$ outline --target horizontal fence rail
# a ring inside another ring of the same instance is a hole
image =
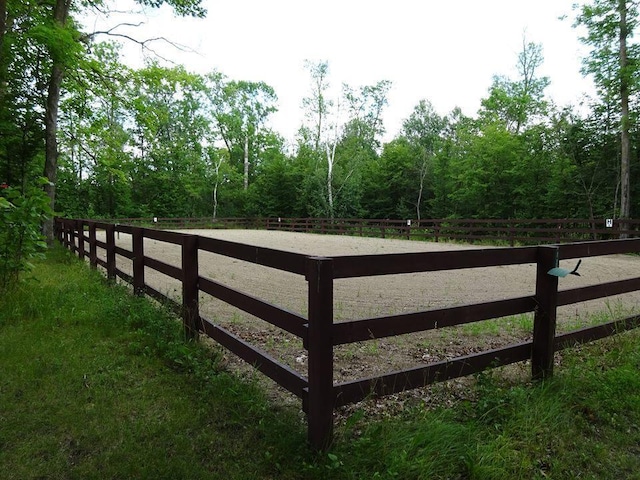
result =
[[[543,378],[553,374],[553,353],[577,344],[595,340],[640,326],[640,315],[556,335],[556,312],[558,307],[640,290],[640,277],[566,290],[558,291],[558,278],[548,273],[560,260],[615,254],[640,253],[640,239],[605,240],[538,246],[398,254],[317,257],[226,241],[195,235],[142,227],[143,222],[115,223],[88,220],[56,219],[59,242],[83,259],[87,257],[92,268],[103,267],[109,279],[119,278],[131,284],[136,294],[147,295],[166,303],[181,316],[186,334],[192,337],[205,334],[301,399],[308,421],[308,438],[313,448],[326,449],[332,437],[334,409],[376,395],[387,395],[478,372],[489,368],[530,360],[533,378]],[[335,322],[333,307],[334,279],[493,267],[522,264],[536,265],[535,294],[528,296],[372,318]],[[335,346],[449,327],[534,312],[533,336],[530,341],[352,381],[335,383],[333,359]],[[303,276],[308,284],[307,317],[301,315],[206,277],[199,272],[199,252],[208,252]],[[308,370],[306,376],[200,314],[199,297],[202,293],[216,298],[301,339],[308,354]],[[310,232],[367,234],[366,229],[383,229],[383,236],[396,236],[402,227],[413,227],[413,221],[402,225],[380,220],[354,221],[306,219],[298,222],[289,221],[287,228]],[[150,286],[145,278],[145,269],[151,269],[178,280],[182,285],[182,299],[179,303]],[[172,265],[145,254],[145,240],[172,244],[181,249],[181,266]],[[275,228],[274,219],[255,221],[233,218],[232,228]],[[465,220],[476,231],[496,231],[495,221]],[[132,235],[129,249],[115,243],[120,233]],[[119,266],[119,258],[131,260],[133,275],[126,274]],[[157,219],[151,224],[175,227],[190,226],[186,221],[167,223]],[[436,224],[441,239],[443,230],[452,219]],[[548,225],[542,221],[527,221],[528,229],[533,225]],[[97,240],[96,230],[104,231],[105,241]],[[518,223],[509,223],[509,233],[514,233]],[[594,227],[583,233],[590,235],[600,232]],[[275,219],[278,226],[287,223],[282,219]],[[637,229],[638,223],[629,221],[630,226]],[[574,220],[553,221],[568,224]]]
[[[503,242],[512,246],[523,244],[563,243],[590,240],[603,240],[635,237],[640,236],[640,220],[630,219],[474,219],[401,219],[289,218],[213,218],[209,217],[191,218],[177,218],[147,217],[110,219],[105,222],[128,226],[141,226],[176,229],[195,228],[242,228],[276,230],[311,233],[364,236],[386,238],[402,238],[418,240],[443,241],[450,240],[472,242],[482,241]]]
[[[269,218],[264,220],[267,229],[312,233],[365,236],[388,238],[400,238],[437,241],[446,240],[506,242],[513,247],[516,243],[531,244],[573,242],[585,240],[613,239],[640,236],[640,220],[602,219],[555,219],[551,220],[503,219],[413,219],[401,220],[379,219],[339,219],[317,218]]]

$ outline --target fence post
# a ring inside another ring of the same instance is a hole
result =
[[[511,247],[514,247],[515,243],[515,221],[509,218],[508,222],[509,228],[508,226],[509,238],[509,243]]]
[[[84,260],[85,256],[84,235],[84,221],[82,220],[78,220],[77,222],[78,238],[78,255],[81,260]]]
[[[105,227],[107,248],[106,249],[107,273],[108,280],[114,281],[116,277],[116,264],[115,241],[115,225],[110,224]]]
[[[133,270],[133,286],[135,295],[144,295],[145,286],[144,257],[144,229],[141,227],[132,227],[132,234]]]
[[[550,377],[553,373],[554,349],[554,341],[556,329],[556,319],[558,288],[558,277],[546,273],[558,265],[559,248],[555,246],[539,246],[538,251],[536,278],[536,291],[535,295],[536,307],[534,318],[532,355],[532,378],[539,379]]]
[[[69,250],[68,231],[68,221],[64,218],[62,225],[62,238],[63,238],[62,242],[65,248]]]
[[[333,314],[333,262],[330,258],[308,257],[306,277],[308,283],[308,319],[309,323],[307,347],[308,351],[308,378],[309,382],[307,403],[308,435],[308,440],[314,450],[322,450],[327,449],[332,440],[333,430],[333,407],[334,403],[333,380],[333,349],[332,338]]]
[[[64,219],[59,219],[59,226],[58,237],[61,244],[62,245],[66,247],[65,242],[65,226]]]
[[[96,224],[93,222],[89,222],[89,251],[90,267],[96,270],[97,266],[97,255],[96,232]]]
[[[182,240],[182,315],[185,334],[186,338],[191,339],[196,339],[199,332],[199,288],[198,281],[199,277],[198,262],[198,235],[183,235]]]
[[[55,217],[53,218],[54,226],[54,234],[55,238],[59,243],[61,239],[60,221],[59,217]]]
[[[69,223],[69,240],[70,250],[73,254],[77,254],[76,236],[77,224],[75,220],[70,220]]]

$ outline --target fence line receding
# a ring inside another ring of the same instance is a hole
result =
[[[138,226],[74,219],[56,219],[59,240],[81,258],[88,257],[91,268],[104,267],[109,280],[118,277],[131,284],[136,295],[146,294],[171,305],[181,316],[187,335],[205,334],[300,398],[308,421],[308,438],[313,448],[324,449],[332,442],[333,412],[337,407],[360,401],[372,395],[386,395],[476,373],[486,369],[530,360],[533,378],[543,378],[552,375],[554,352],[581,343],[598,339],[640,326],[640,316],[632,316],[556,336],[556,309],[561,306],[640,290],[640,277],[567,290],[558,291],[558,277],[548,273],[562,259],[640,252],[640,239],[609,240],[544,246],[378,255],[319,257],[242,244],[195,235],[151,229]],[[535,293],[530,296],[358,320],[335,322],[333,307],[334,279],[522,264],[536,264]],[[409,333],[442,328],[532,312],[534,316],[533,336],[531,341],[352,381],[334,383],[334,346]],[[198,265],[198,254],[208,252],[304,276],[308,286],[307,313],[306,317],[200,275]],[[202,293],[215,297],[301,339],[308,356],[308,368],[306,376],[202,315],[199,309],[199,297]],[[179,304],[145,282],[145,267],[179,280],[182,285],[182,300]],[[179,267],[145,255],[145,238],[180,246],[182,262]],[[116,236],[119,232],[132,235],[131,250],[116,245]],[[117,264],[117,255],[131,260],[133,275],[126,274]],[[106,241],[97,240],[96,230],[104,230]]]

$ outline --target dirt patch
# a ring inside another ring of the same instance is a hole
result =
[[[335,322],[343,321],[532,295],[535,289],[535,264],[335,280],[334,293]],[[335,381],[339,382],[392,371],[498,347],[532,338],[532,315],[524,315],[464,326],[340,346],[335,349]],[[190,230],[183,232],[253,245],[318,256],[398,253],[491,248],[456,244],[251,230]],[[205,252],[200,252],[200,274],[246,293],[307,316],[307,281],[301,276]],[[201,314],[253,343],[283,362],[306,375],[306,352],[299,339],[216,299],[204,294],[201,298]],[[568,331],[590,323],[624,315],[640,307],[640,293],[635,293],[559,308],[558,332]],[[580,268],[581,277],[569,276],[560,280],[560,290],[637,277],[640,273],[640,257],[624,255],[585,258]],[[145,255],[180,267],[180,247],[145,239]],[[179,300],[180,282],[146,268],[146,282],[158,290]],[[131,236],[121,233],[115,243],[131,250]],[[118,268],[131,274],[131,261],[118,255]],[[246,371],[232,355],[228,355],[230,366]],[[573,267],[573,262],[562,262],[562,266]]]

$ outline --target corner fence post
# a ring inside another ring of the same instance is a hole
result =
[[[144,258],[144,229],[140,227],[132,227],[132,234],[133,270],[133,286],[135,295],[144,295],[145,285]]]
[[[90,267],[96,270],[97,266],[97,254],[96,231],[96,224],[93,222],[89,222],[89,251]]]
[[[308,333],[308,397],[306,410],[308,422],[308,440],[313,449],[324,450],[331,444],[333,432],[333,409],[334,403],[333,380],[333,348],[332,337],[333,315],[333,260],[328,258],[311,257],[307,259],[307,269],[306,278],[308,282],[308,318],[309,322]]]
[[[532,376],[535,380],[550,377],[553,373],[554,351],[554,343],[556,328],[556,323],[558,288],[558,277],[546,273],[558,265],[559,247],[555,246],[539,246],[538,251],[536,278],[536,291],[535,295],[536,307],[534,318],[532,355]]]
[[[198,258],[198,248],[199,244],[197,235],[183,235],[182,240],[182,316],[186,339],[196,339],[199,332],[199,281]]]
[[[115,225],[110,224],[105,227],[107,248],[106,249],[107,274],[107,278],[111,281],[115,280],[116,276],[116,264],[115,241]]]

